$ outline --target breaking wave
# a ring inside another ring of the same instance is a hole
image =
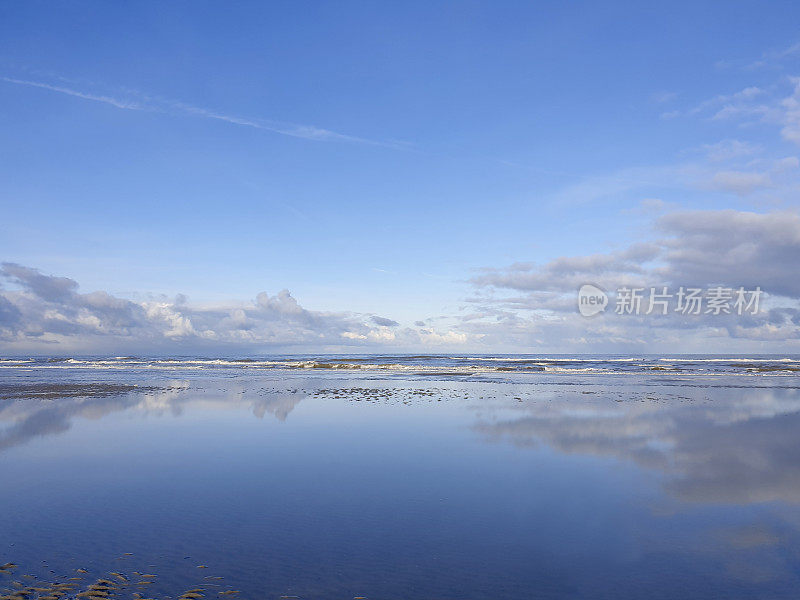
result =
[[[110,357],[14,357],[0,358],[0,369],[78,369],[141,370],[191,370],[222,369],[232,371],[243,370],[311,370],[407,373],[462,377],[478,374],[585,374],[678,374],[682,376],[701,375],[740,375],[789,376],[800,374],[800,356],[711,356],[705,355],[657,356],[510,355],[293,355],[285,356],[191,357],[183,356],[145,357],[128,356]]]

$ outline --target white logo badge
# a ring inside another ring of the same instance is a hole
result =
[[[578,309],[581,315],[587,317],[593,316],[605,310],[609,302],[608,295],[600,288],[592,284],[583,284],[578,291]]]

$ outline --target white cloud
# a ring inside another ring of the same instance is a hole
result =
[[[794,89],[792,94],[782,100],[780,104],[782,111],[780,118],[782,127],[781,133],[784,138],[795,143],[800,144],[800,78],[792,78]]]
[[[1,263],[0,268],[0,304],[0,350],[9,353],[50,353],[73,352],[103,353],[216,352],[255,352],[266,350],[350,351],[383,348],[399,349],[432,346],[460,347],[474,339],[467,334],[447,328],[428,327],[424,330],[402,327],[396,320],[372,314],[337,313],[309,310],[300,305],[287,289],[272,295],[261,291],[253,301],[230,306],[214,307],[193,306],[181,294],[174,298],[135,302],[100,291],[80,294],[78,283],[68,278],[45,275],[35,269],[12,263]]]
[[[341,133],[313,126],[255,118],[248,118],[218,112],[181,102],[157,100],[153,97],[128,91],[128,95],[135,96],[139,99],[125,99],[78,90],[61,85],[55,85],[44,82],[0,76],[0,80],[12,84],[43,89],[87,100],[104,103],[120,109],[171,113],[175,113],[221,121],[231,124],[263,130],[286,136],[316,141],[335,141],[394,147],[404,145],[397,142],[381,142]]]
[[[461,330],[474,335],[483,335],[485,344],[507,343],[567,351],[690,351],[746,351],[796,347],[800,341],[800,287],[796,275],[800,254],[800,216],[794,212],[763,214],[731,210],[672,212],[654,219],[652,240],[609,253],[555,258],[543,264],[517,263],[504,268],[486,269],[472,279],[477,292],[470,302],[473,308],[461,318]],[[719,285],[750,290],[760,287],[769,299],[757,315],[702,315],[689,317],[677,313],[665,315],[615,315],[613,309],[590,320],[577,315],[576,290],[585,283],[593,283],[611,292],[623,286],[644,288],[668,286],[673,293],[679,286],[707,288]]]
[[[502,269],[492,268],[471,279],[476,286],[528,292],[573,292],[583,283],[593,280],[604,286],[673,284],[694,285],[724,284],[736,287],[759,285],[770,293],[800,299],[800,284],[796,276],[796,266],[800,260],[800,215],[794,212],[769,213],[765,214],[731,210],[672,212],[657,218],[653,223],[656,236],[651,242],[633,244],[622,250],[609,253],[556,258],[542,265],[530,263],[516,263]]]
[[[688,111],[688,114],[693,115],[708,113],[710,111],[714,112],[712,118],[724,118],[724,116],[738,112],[745,107],[750,108],[754,99],[765,95],[765,90],[755,86],[749,86],[735,93],[718,95],[702,102]]]
[[[761,148],[760,146],[749,142],[735,139],[728,139],[712,144],[707,144],[702,147],[708,158],[708,160],[715,163],[728,161],[734,159],[751,156],[760,152]]]
[[[712,187],[718,189],[736,194],[742,196],[747,195],[758,189],[771,187],[772,183],[768,173],[764,173],[739,171],[732,170],[717,172],[713,177],[711,183]]]
[[[739,120],[745,124],[762,123],[777,125],[780,129],[781,136],[786,140],[800,145],[800,77],[791,77],[782,81],[769,91],[758,87],[749,87],[731,95],[723,95],[704,101],[687,112],[691,115],[708,115],[712,120],[721,121]],[[787,81],[790,87],[787,94],[786,87]]]
[[[0,80],[14,84],[40,88],[80,98],[108,104],[120,109],[135,110],[146,110],[148,109],[137,101],[119,99],[108,96],[83,92],[62,86],[52,85],[46,83],[0,76]]]

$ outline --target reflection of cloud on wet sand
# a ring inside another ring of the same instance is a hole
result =
[[[667,484],[667,488],[679,497],[692,501],[749,503],[754,502],[781,501],[800,503],[800,412],[792,414],[769,417],[759,417],[731,424],[708,426],[704,422],[687,420],[680,423],[674,434],[676,441],[673,457],[676,467],[681,474]]]
[[[299,393],[295,390],[271,394],[269,396],[260,398],[253,402],[253,414],[262,420],[267,412],[282,422],[286,421],[288,415],[305,396]]]
[[[77,417],[92,419],[98,419],[110,413],[127,409],[141,402],[144,394],[154,393],[151,388],[143,388],[134,392],[136,386],[107,386],[94,384],[84,385],[32,385],[11,386],[5,385],[0,390],[0,423],[12,423],[0,429],[0,451],[22,444],[33,438],[62,433],[70,429],[72,420]]]
[[[717,558],[720,568],[730,580],[758,586],[771,582],[785,582],[785,585],[796,588],[797,574],[793,564],[800,538],[800,532],[784,520],[779,521],[772,518],[766,522],[758,520],[745,524],[724,526],[708,530],[698,537],[692,545],[695,552],[701,556]]]
[[[257,418],[263,418],[267,412],[280,421],[285,421],[288,415],[305,396],[295,390],[265,394],[254,400],[241,389],[234,389],[221,396],[193,395],[187,381],[174,381],[159,387],[106,384],[42,384],[0,385],[0,452],[25,443],[35,438],[63,433],[70,429],[73,421],[78,418],[97,420],[113,413],[133,410],[152,415],[170,414],[176,416],[181,415],[186,405],[197,403],[206,406],[249,406]]]
[[[625,460],[666,473],[665,489],[679,500],[744,504],[773,501],[800,503],[800,389],[744,387],[678,387],[673,391],[629,390],[586,395],[540,389],[527,402],[488,402],[475,407],[480,415],[474,429],[490,439],[506,440],[520,446],[544,445],[566,454],[601,456]],[[0,451],[36,438],[66,432],[76,418],[98,419],[115,412],[132,411],[155,415],[180,415],[187,406],[210,408],[246,408],[258,419],[268,414],[282,422],[306,396],[319,394],[318,382],[293,380],[291,389],[283,386],[256,388],[254,382],[227,383],[224,390],[185,381],[165,382],[158,387],[90,384],[19,388],[15,391],[0,385]],[[422,395],[426,403],[445,393],[440,390]],[[339,389],[333,397],[349,399],[350,395]],[[383,388],[375,388],[377,397],[384,398]]]
[[[563,397],[559,403],[546,402],[526,405],[523,415],[507,419],[481,419],[474,428],[491,439],[504,439],[521,446],[543,444],[564,453],[604,456],[628,460],[645,467],[659,469],[667,474],[666,489],[679,499],[696,502],[749,503],[777,501],[800,504],[800,392],[795,389],[731,389],[713,390],[713,399],[706,399],[711,389],[697,390],[697,398],[653,398],[649,400],[617,402],[607,399],[587,399],[577,396]]]

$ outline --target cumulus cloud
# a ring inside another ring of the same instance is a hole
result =
[[[183,297],[136,302],[101,291],[81,293],[77,282],[69,278],[47,275],[36,269],[14,263],[3,263],[0,267],[0,280],[5,284],[0,290],[0,347],[7,352],[114,351],[156,351],[242,349],[253,351],[261,349],[305,346],[316,350],[345,346],[395,343],[399,344],[436,342],[435,338],[406,328],[393,333],[401,324],[386,317],[309,310],[301,306],[287,289],[272,295],[261,291],[253,301],[234,306],[216,307],[193,306]],[[445,331],[438,333],[442,340],[457,341]]]
[[[415,348],[462,346],[473,338],[465,333],[451,330],[447,326],[422,330],[402,326],[399,322],[384,316],[310,310],[301,306],[287,289],[273,295],[262,291],[251,301],[229,306],[199,306],[191,304],[184,295],[136,302],[101,291],[81,293],[77,282],[69,278],[44,274],[37,269],[13,263],[1,263],[0,268],[0,350],[9,354],[41,353],[56,354],[65,352],[86,353],[211,353],[303,350],[312,352]]]
[[[461,318],[463,330],[473,334],[484,333],[486,342],[512,341],[516,344],[541,345],[563,349],[646,351],[658,348],[672,351],[770,349],[767,344],[783,341],[795,349],[800,338],[798,311],[800,284],[795,276],[800,255],[800,215],[794,212],[760,214],[742,210],[670,212],[654,219],[652,241],[634,244],[613,252],[580,256],[559,257],[544,263],[516,263],[504,268],[487,268],[471,279],[477,292],[469,301],[473,308]],[[687,315],[672,311],[665,314],[643,314],[648,306],[644,300],[641,315],[619,315],[614,312],[614,291],[622,287],[664,290],[674,293],[681,287],[707,289],[718,286],[749,290],[762,289],[764,299],[757,314]],[[589,320],[577,314],[576,290],[585,283],[594,283],[612,294],[610,310]],[[731,340],[740,340],[732,347]]]
[[[21,285],[35,295],[47,301],[57,301],[67,298],[77,289],[78,285],[74,280],[63,277],[55,277],[43,275],[36,270],[13,263],[3,263],[1,272],[14,283]]]
[[[491,286],[531,292],[574,291],[589,279],[608,281],[617,281],[632,285],[641,282],[646,262],[657,257],[662,249],[656,244],[635,244],[625,249],[617,252],[582,256],[560,257],[540,266],[533,263],[516,263],[504,269],[487,269],[481,274],[473,278],[472,282],[479,286]]]
[[[800,215],[794,212],[760,214],[746,211],[723,210],[719,211],[692,211],[675,213],[663,216],[657,222],[657,228],[670,236],[660,241],[663,251],[664,267],[657,273],[671,283],[685,282],[689,284],[714,284],[751,287],[760,286],[769,293],[800,299],[800,284],[795,276],[800,253]]]
[[[800,214],[789,212],[762,214],[744,211],[720,210],[716,211],[686,211],[670,213],[657,217],[653,230],[660,235],[651,242],[636,243],[614,252],[581,256],[559,257],[541,265],[533,263],[516,263],[502,269],[490,268],[471,279],[475,285],[538,293],[575,291],[582,284],[593,281],[608,287],[619,287],[623,285],[699,285],[760,286],[768,292],[800,299],[800,285],[794,276],[800,255]]]
[[[372,322],[380,326],[387,327],[396,327],[400,324],[398,322],[391,319],[386,318],[378,316],[374,316],[370,318]]]

